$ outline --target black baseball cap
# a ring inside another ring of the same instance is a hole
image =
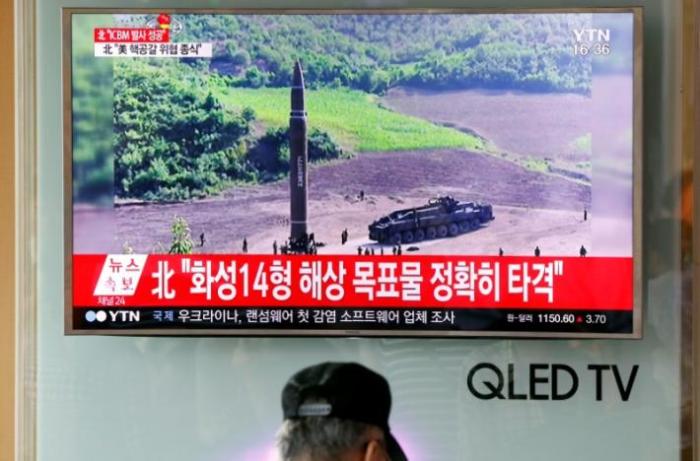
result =
[[[359,364],[353,363],[326,362],[303,369],[292,376],[286,384],[282,392],[282,406],[284,419],[297,419],[309,416],[317,416],[334,417],[378,426],[384,431],[388,453],[392,461],[408,461],[407,457],[390,431],[388,422],[391,408],[391,392],[386,378]]]

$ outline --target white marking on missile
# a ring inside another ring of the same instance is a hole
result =
[[[304,168],[304,163],[303,159],[301,156],[297,157],[297,187],[302,188],[304,187],[304,173],[305,175]]]

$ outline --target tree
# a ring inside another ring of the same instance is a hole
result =
[[[245,144],[254,116],[250,109],[237,113],[225,108],[213,93],[206,90],[200,79],[181,64],[172,64],[164,69],[139,62],[124,62],[115,66],[115,82],[113,116],[114,138],[114,192],[117,197],[156,201],[198,198],[218,192],[233,180],[249,180],[251,173],[245,162]]]
[[[250,87],[254,88],[258,88],[263,86],[267,84],[267,74],[261,71],[258,67],[254,66],[247,69],[245,73],[245,79]]]
[[[171,254],[191,254],[194,246],[191,236],[191,232],[187,221],[182,217],[176,216],[171,226],[172,243],[168,253]]]
[[[238,44],[234,42],[231,42],[226,45],[226,51],[229,57],[229,61],[236,66],[248,66],[250,63],[250,57],[248,53],[245,49],[239,48]]]

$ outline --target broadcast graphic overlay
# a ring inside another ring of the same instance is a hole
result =
[[[505,13],[399,11],[375,13],[291,12],[99,11],[65,11],[65,120],[67,273],[66,328],[68,333],[149,334],[640,337],[641,311],[638,284],[640,265],[639,187],[634,181],[640,170],[640,12],[632,8]]]

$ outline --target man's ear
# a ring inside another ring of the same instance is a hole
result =
[[[385,449],[379,441],[374,439],[369,442],[365,451],[365,455],[363,461],[390,461]]]

